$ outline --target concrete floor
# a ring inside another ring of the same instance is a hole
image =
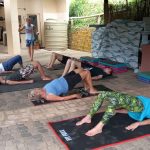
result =
[[[55,103],[39,106],[33,106],[31,102],[28,100],[27,95],[30,90],[25,90],[23,91],[19,91],[4,93],[0,93],[0,150],[64,150],[65,148],[57,139],[49,128],[47,124],[50,121],[58,121],[64,119],[68,119],[74,117],[78,117],[78,116],[87,114],[88,111],[92,103],[93,103],[94,97],[90,98],[78,99],[71,101],[67,101]],[[150,85],[139,81],[136,79],[136,75],[131,70],[121,74],[117,74],[117,78],[99,81],[99,84],[102,84],[114,90],[120,91],[134,95],[141,95],[150,96]],[[145,138],[123,144],[106,148],[104,150],[150,150],[150,137],[145,137]],[[50,51],[43,50],[35,51],[35,60],[39,60],[42,64],[46,64],[49,61]],[[90,53],[70,50],[66,50],[68,51],[59,52],[67,55],[72,56],[79,58],[81,56],[90,56]],[[26,63],[29,61],[26,49],[22,53],[24,62]],[[52,76],[55,76],[55,74],[52,70]],[[1,60],[4,58],[1,53]],[[60,69],[60,74],[62,71]],[[10,56],[6,56],[6,58]]]

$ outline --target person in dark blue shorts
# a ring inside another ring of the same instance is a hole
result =
[[[30,79],[30,77],[34,72],[35,69],[38,70],[38,71],[40,74],[41,79],[44,80],[50,80],[53,78],[48,77],[45,73],[40,63],[41,62],[36,61],[32,61],[31,64],[28,64],[22,68],[18,69],[20,70],[15,71],[9,75],[8,74],[5,78],[1,77],[0,78],[0,84],[7,84],[12,85],[19,84],[32,83],[35,81],[32,79]]]
[[[20,32],[24,30],[25,31],[26,41],[26,47],[28,47],[28,51],[29,55],[31,61],[33,61],[34,49],[35,35],[36,35],[40,34],[36,31],[38,29],[30,22],[32,22],[31,18],[26,18],[26,23],[23,27],[19,27],[19,30],[18,31]]]
[[[9,59],[8,60],[1,63],[0,64],[0,73],[12,72],[13,67],[18,63],[20,66],[21,67],[23,67],[22,57],[19,55],[17,55]]]

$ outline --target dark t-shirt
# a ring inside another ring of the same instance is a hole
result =
[[[6,77],[5,79],[8,80],[19,81],[23,80],[22,76],[19,71],[17,71],[7,76]]]
[[[27,78],[32,74],[34,70],[34,66],[31,64],[26,65],[24,68],[22,68],[15,72],[7,76],[6,75],[6,80],[10,80],[17,81],[25,80]]]
[[[103,69],[95,67],[85,62],[81,62],[81,67],[84,69],[86,69],[90,71],[92,77],[98,76],[101,75],[105,76],[106,73],[103,71]]]

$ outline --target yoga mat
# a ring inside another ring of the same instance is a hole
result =
[[[41,88],[47,83],[51,81],[44,81],[40,79],[38,80],[34,80],[34,83],[21,84],[13,85],[7,85],[1,84],[0,87],[0,93],[10,92],[19,91],[30,89],[37,88]]]
[[[61,102],[59,101],[47,101],[43,99],[39,99],[41,100],[33,100],[31,101],[35,106],[40,105],[47,104],[53,102]],[[93,86],[98,90],[101,91],[112,91],[112,90],[102,85],[97,85]],[[70,91],[68,95],[71,94],[80,93],[80,90],[84,88],[82,87],[77,87],[79,88],[75,88],[71,91]],[[91,96],[93,95],[88,95]],[[74,100],[73,98],[72,100]]]
[[[126,64],[114,61],[111,60],[106,58],[100,58],[99,61],[99,63],[105,65],[118,68],[122,67],[126,67]]]
[[[112,118],[110,120],[108,124],[103,128],[103,132],[92,137],[89,137],[84,134],[90,129],[94,127],[100,120],[103,114],[104,113],[99,113],[94,116],[91,124],[85,124],[77,127],[76,125],[75,125],[77,121],[82,120],[80,119],[84,117],[77,118],[56,122],[49,122],[48,124],[62,144],[64,144],[66,149],[69,150],[87,150],[103,148],[109,147],[112,145],[120,144],[126,142],[147,136],[150,136],[150,125],[139,127],[133,131],[129,131],[124,128],[134,122],[136,121],[132,119],[126,114],[117,114]]]
[[[4,72],[2,73],[0,73],[0,76],[6,76],[14,72],[6,72],[8,73]],[[16,71],[20,69],[18,68],[16,68],[11,71]]]
[[[50,80],[48,81],[43,81],[40,76],[39,72],[36,70],[35,71],[30,77],[32,78],[29,78],[34,80],[34,83],[28,84],[29,83],[23,84],[11,85],[9,85],[5,84],[7,85],[1,84],[0,87],[0,93],[8,92],[19,91],[30,89],[37,88],[42,88],[43,86],[49,82],[50,82]],[[44,70],[46,74],[47,75],[53,77],[54,80],[54,78],[53,76],[55,75],[57,71],[51,71],[47,69],[44,69]]]
[[[55,64],[54,63],[53,68],[48,69],[45,65],[41,67],[43,67],[47,69],[52,71],[53,70],[63,70],[65,67],[65,65],[61,63],[59,64]]]
[[[117,78],[117,76],[115,75],[106,76],[107,77],[101,78],[101,79],[97,80],[98,82],[100,80],[114,79],[114,78]],[[56,76],[59,77],[62,76],[62,74],[57,74]],[[94,81],[94,80],[93,81]],[[96,80],[95,80],[96,81]]]
[[[140,81],[144,82],[145,83],[149,83],[150,85],[150,79],[147,79],[143,77],[139,76],[136,78]]]
[[[140,77],[150,80],[150,72],[139,72],[138,75]]]

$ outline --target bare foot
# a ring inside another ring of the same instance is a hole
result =
[[[103,124],[100,123],[98,124],[93,128],[85,133],[85,135],[90,136],[95,136],[97,134],[102,133]]]
[[[91,88],[90,90],[89,88],[89,93],[92,94],[99,94],[99,93],[95,88]]]
[[[43,66],[48,69],[53,69],[53,67],[48,65]]]
[[[96,136],[94,135],[98,134],[102,132],[102,130],[97,130],[94,128],[85,133],[85,135],[90,136]]]
[[[91,117],[92,116],[88,115],[86,116],[80,121],[76,123],[76,126],[79,126],[85,123],[91,123]]]
[[[44,76],[46,77],[42,77],[42,80],[52,80],[52,78],[48,77]]]

